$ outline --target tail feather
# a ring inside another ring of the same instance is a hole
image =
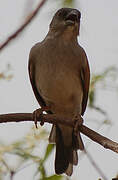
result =
[[[65,173],[69,176],[71,176],[73,171],[73,165],[77,165],[78,163],[78,157],[77,150],[79,149],[83,150],[84,149],[84,145],[81,138],[80,133],[78,133],[78,136],[75,136],[73,132],[71,135],[72,138],[72,142],[69,146],[65,145],[64,141],[63,132],[62,134],[62,129],[56,125],[56,126],[54,125],[52,129],[51,134],[49,140],[51,142],[55,142],[56,144],[56,151],[55,166],[55,170],[56,174],[60,174]],[[68,139],[70,136],[70,135],[68,135]]]
[[[73,166],[70,162],[67,169],[65,172],[67,176],[71,176],[73,172]]]
[[[50,143],[56,143],[56,125],[53,125],[50,133],[49,140]]]
[[[76,150],[73,150],[73,165],[77,165],[78,163],[78,155]]]
[[[60,148],[57,144],[56,148],[56,152],[55,165],[55,170],[56,174],[60,174],[65,173],[65,172],[68,168],[69,164],[70,152],[69,148],[63,148],[61,145]]]
[[[84,146],[81,136],[79,131],[77,136],[74,135],[74,131],[72,134],[72,145],[74,150],[79,150],[77,149],[84,150]]]
[[[84,150],[84,145],[79,131],[78,133],[77,140],[79,144],[79,148],[77,149]]]
[[[68,167],[69,163],[69,159],[71,154],[70,152],[70,148],[64,146],[64,144],[60,129],[57,127],[56,128],[56,151],[55,166],[55,170],[56,174],[61,174],[65,172]]]

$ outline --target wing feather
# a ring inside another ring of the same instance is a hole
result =
[[[36,48],[38,47],[39,49],[40,43],[37,44],[31,49],[29,58],[29,62],[28,67],[30,80],[32,87],[33,91],[38,102],[41,107],[45,107],[46,105],[45,101],[44,100],[37,89],[35,79],[35,59],[36,61],[35,54],[36,56],[35,52],[37,51]],[[52,114],[52,112],[50,111],[46,111],[47,113]]]
[[[42,107],[46,106],[45,102],[38,91],[36,86],[35,79],[35,68],[32,63],[31,64],[29,60],[29,67],[28,65],[29,73],[30,80],[32,87],[32,88],[34,92],[36,98],[40,106]]]
[[[89,89],[90,77],[90,71],[87,57],[85,53],[83,54],[85,54],[85,58],[86,60],[83,68],[82,69],[80,75],[81,73],[81,78],[83,90],[83,97],[82,106],[82,110],[81,115],[84,115],[84,113],[86,109],[88,98]]]

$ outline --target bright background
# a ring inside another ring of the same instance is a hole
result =
[[[1,71],[6,69],[6,65],[9,63],[12,67],[11,72],[13,74],[13,78],[9,82],[2,80],[0,82],[0,113],[25,112],[32,112],[39,106],[32,91],[28,75],[28,58],[31,47],[37,42],[43,40],[46,35],[52,16],[61,5],[52,0],[48,0],[38,15],[34,20],[21,35],[0,53],[0,69]],[[81,28],[79,40],[80,44],[84,47],[88,56],[91,72],[94,73],[102,72],[106,68],[110,66],[118,67],[118,0],[76,0],[76,7],[80,10],[82,15],[81,22]],[[26,9],[28,1],[24,0],[17,1],[17,0],[8,1],[10,0],[5,0],[0,3],[0,42],[4,41],[23,21],[26,16],[26,10],[30,11],[32,9]],[[118,142],[118,123],[117,119],[118,107],[118,92],[111,90],[105,90],[100,88],[100,91],[98,88],[97,105],[106,110],[108,114],[108,118],[113,122],[109,129],[106,125],[99,129],[99,132],[108,137]],[[92,156],[109,180],[114,177],[118,172],[118,157],[116,153],[106,150],[96,143],[92,142],[88,149]],[[25,123],[8,123],[0,125],[0,139],[6,143],[10,143],[24,136],[29,130],[33,123],[23,122]],[[100,176],[93,167],[86,157],[85,155],[75,169],[72,179],[77,180],[83,180],[87,179],[92,180],[97,180]],[[85,115],[85,124],[94,129],[97,128],[97,124],[86,120],[100,119],[102,121],[103,117],[88,109]],[[27,179],[32,180],[33,167],[29,167],[14,176],[14,180]],[[50,168],[54,173],[54,168],[51,161]],[[85,142],[91,141],[85,137]],[[35,7],[39,0],[37,0],[33,7]],[[5,180],[8,180],[7,176]]]

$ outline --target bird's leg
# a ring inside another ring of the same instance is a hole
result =
[[[47,106],[43,106],[45,107],[42,107],[38,109],[36,109],[33,113],[33,118],[35,125],[36,129],[37,127],[38,129],[37,122],[39,118],[39,116],[40,118],[43,113],[43,111],[49,111],[49,107]],[[40,125],[43,126],[44,125],[44,121],[42,120],[41,119]]]
[[[73,118],[74,124],[74,134],[76,137],[78,133],[78,129],[83,123],[83,119],[80,114],[76,113]]]

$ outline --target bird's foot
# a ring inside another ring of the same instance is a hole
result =
[[[77,136],[79,127],[82,126],[83,122],[83,117],[82,119],[81,115],[76,115],[76,117],[75,115],[73,119],[74,121],[74,135]]]
[[[33,118],[35,125],[36,128],[38,128],[37,124],[38,120],[41,116],[43,113],[43,111],[48,111],[49,109],[50,108],[46,106],[35,110],[33,113]],[[44,122],[41,118],[40,123],[40,125],[43,126],[44,124]]]
[[[39,118],[39,116],[40,118],[43,113],[42,108],[38,108],[40,109],[36,109],[33,113],[33,118],[35,125],[36,129],[37,127],[38,129],[37,122]],[[40,125],[42,122],[41,120]]]

